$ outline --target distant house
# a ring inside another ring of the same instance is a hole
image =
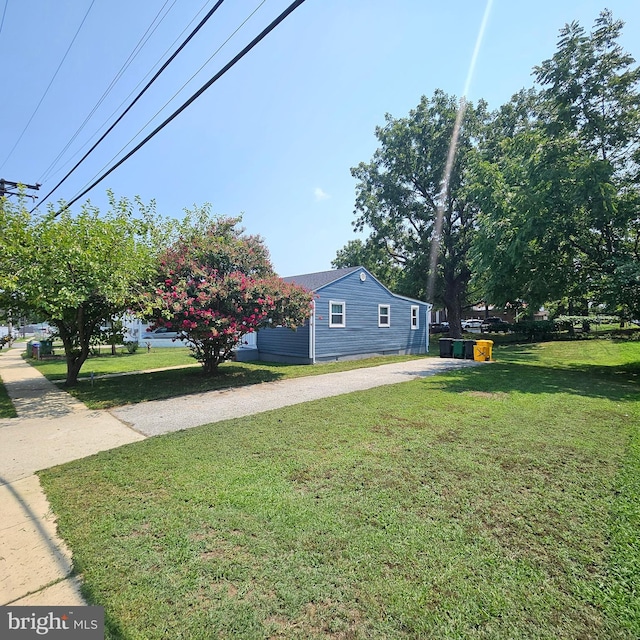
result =
[[[429,315],[431,304],[395,294],[382,284],[364,267],[351,267],[284,278],[285,281],[295,283],[315,293],[311,318],[296,330],[280,327],[263,329],[258,332],[256,345],[259,359],[265,361],[307,364],[337,360],[354,359],[378,355],[403,354],[426,354],[429,344]]]

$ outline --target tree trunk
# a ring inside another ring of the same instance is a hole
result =
[[[65,386],[70,387],[77,385],[79,372],[89,355],[89,345],[83,345],[79,350],[74,347],[70,333],[62,328],[58,327],[59,332],[64,346],[67,366],[67,376],[65,382]]]
[[[216,343],[207,345],[203,349],[204,352],[202,362],[204,374],[208,376],[216,373],[220,362],[219,351],[219,346]]]
[[[203,371],[205,375],[212,375],[217,371],[218,363],[214,357],[208,357],[202,361]]]
[[[445,289],[443,299],[447,312],[447,317],[449,324],[449,331],[448,335],[453,338],[458,339],[462,337],[462,328],[461,324],[462,316],[462,307],[464,288],[466,288],[466,282],[462,282],[460,277],[450,279],[445,276]]]
[[[93,330],[98,321],[94,322],[88,326],[84,326],[80,323],[84,318],[84,310],[80,307],[77,312],[76,322],[80,328],[76,333],[74,324],[70,327],[63,322],[54,323],[57,329],[64,346],[67,368],[67,376],[65,382],[65,386],[69,387],[76,386],[78,382],[78,376],[81,368],[89,356],[90,350],[90,341]],[[74,345],[74,337],[78,342]]]
[[[81,354],[76,357],[67,358],[67,377],[65,383],[65,387],[72,387],[77,385],[78,381],[78,376],[82,366],[88,357],[88,352],[85,356]]]

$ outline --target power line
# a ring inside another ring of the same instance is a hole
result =
[[[58,154],[39,179],[44,182],[48,176],[50,172],[84,128],[97,110],[110,93],[116,84],[141,51],[153,34],[169,13],[177,1],[174,0],[169,8],[162,17],[158,20],[159,17],[170,0],[166,0],[123,64],[96,104],[62,150]]]
[[[126,149],[149,125],[184,89],[209,63],[255,14],[261,7],[265,4],[266,0],[262,0],[259,4],[244,20],[226,39],[200,67],[173,95],[137,132],[96,174],[97,175],[116,159],[116,157]]]
[[[81,147],[65,163],[63,167],[50,174],[53,168],[63,154],[69,147],[72,141],[69,142],[47,169],[44,175],[52,177],[59,173],[77,157],[81,154],[83,150],[91,144],[91,140],[95,139],[103,129],[122,108],[143,84],[148,77],[153,73],[153,69],[157,67],[164,58],[173,48],[176,43],[179,42],[188,29],[196,20],[206,7],[208,0],[205,2],[188,24],[160,56],[158,60],[139,82],[121,102],[101,124]],[[74,135],[74,138],[78,135]]]
[[[35,109],[14,145],[0,167],[0,171],[11,156],[24,135],[35,116],[45,98],[64,62],[89,14],[96,0],[92,0],[90,5],[85,14],[72,40],[49,83]]]
[[[76,164],[41,201],[34,209],[48,199],[69,177],[115,127],[124,117],[162,73],[213,15],[225,0],[217,0],[219,1],[215,4],[178,48],[154,75],[136,97],[122,113],[85,154]]]
[[[12,195],[25,195],[35,200],[38,196],[27,194],[23,194],[21,190],[22,188],[32,190],[39,190],[41,185],[37,183],[34,185],[25,184],[17,182],[0,179],[0,198]],[[10,191],[7,189],[20,189],[17,191]]]
[[[296,0],[273,21],[239,53],[184,103],[170,116],[132,150],[107,171],[61,209],[54,214],[54,218],[61,213],[85,195],[133,155],[199,97],[240,60],[263,39],[306,0]]]

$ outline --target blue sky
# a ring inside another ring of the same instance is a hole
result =
[[[337,250],[356,237],[352,227],[356,183],[349,168],[370,159],[376,147],[374,128],[384,123],[385,112],[401,118],[437,88],[458,96],[462,95],[487,1],[483,0],[308,0],[279,27],[148,144],[85,197],[100,208],[106,207],[106,188],[118,195],[156,201],[159,214],[179,218],[184,209],[210,202],[215,213],[235,216],[241,214],[246,231],[264,236],[277,272],[284,276],[329,269]],[[73,155],[109,125],[144,77],[162,63],[211,6],[214,0],[95,0],[87,15],[92,0],[0,0],[0,58],[3,70],[3,95],[0,105],[0,178],[33,184],[40,181],[43,197],[81,157]],[[228,0],[126,117],[51,198],[69,200],[173,112],[289,4],[289,0]],[[522,87],[532,86],[531,67],[554,55],[559,29],[575,19],[588,29],[605,6],[626,23],[622,45],[640,61],[640,2],[636,0],[494,0],[467,97],[473,101],[484,98],[492,109],[500,106]],[[103,101],[97,104],[160,11],[165,17]],[[163,110],[159,111],[257,7],[252,18]],[[91,117],[57,164],[51,165],[92,111]],[[77,31],[77,37],[44,98],[44,93]]]

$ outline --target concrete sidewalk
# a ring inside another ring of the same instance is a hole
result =
[[[72,569],[71,556],[63,542],[57,537],[55,522],[35,471],[143,439],[142,435],[127,427],[107,412],[89,410],[67,393],[60,390],[21,358],[25,344],[20,344],[0,355],[0,375],[18,414],[18,418],[0,419],[0,605],[74,605],[85,604],[80,595],[78,579],[69,577]]]
[[[202,393],[160,401],[145,402],[108,411],[92,411],[47,380],[21,357],[25,345],[18,345],[7,352],[0,354],[0,375],[18,413],[18,418],[0,420],[0,605],[83,605],[78,578],[70,577],[72,566],[70,552],[56,534],[55,521],[35,471],[80,458],[159,434],[317,399],[400,382],[438,373],[448,369],[481,365],[474,361],[428,358],[356,370],[253,385],[248,387]]]

